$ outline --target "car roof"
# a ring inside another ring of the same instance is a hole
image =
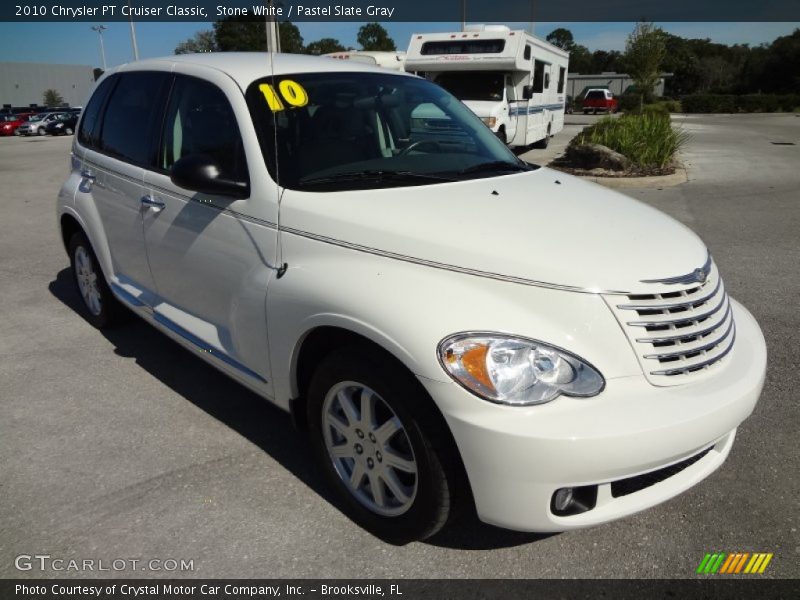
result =
[[[370,64],[353,61],[344,61],[328,57],[281,53],[253,52],[216,52],[209,53],[185,54],[145,60],[129,63],[108,71],[108,74],[122,71],[145,70],[156,67],[163,69],[165,64],[172,65],[173,69],[179,72],[181,65],[195,65],[209,67],[226,73],[244,89],[252,82],[272,74],[279,75],[313,72],[370,72],[414,76],[396,71],[392,71]]]

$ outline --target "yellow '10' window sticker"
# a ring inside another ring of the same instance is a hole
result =
[[[308,95],[304,88],[298,83],[289,79],[284,79],[278,85],[278,93],[271,84],[264,83],[259,85],[259,89],[264,96],[268,106],[272,112],[276,112],[284,110],[287,103],[290,107],[298,108],[304,106],[308,103]]]

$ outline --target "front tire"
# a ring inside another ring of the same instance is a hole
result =
[[[370,349],[353,346],[333,353],[323,360],[311,380],[308,395],[308,419],[314,450],[327,482],[335,491],[346,514],[357,523],[377,536],[392,543],[403,543],[427,538],[440,530],[455,512],[457,495],[461,496],[459,473],[463,470],[449,432],[441,416],[417,380],[410,374]]]
[[[72,269],[74,283],[81,299],[85,317],[94,326],[99,329],[109,328],[122,320],[124,310],[112,293],[106,281],[96,256],[89,242],[84,233],[78,232],[71,237],[68,247]]]

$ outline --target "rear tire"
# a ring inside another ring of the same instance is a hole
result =
[[[545,137],[542,139],[534,143],[534,148],[541,149],[546,149],[549,145],[551,134],[551,130],[549,126]]]
[[[125,309],[114,296],[107,283],[96,256],[88,240],[83,232],[77,232],[72,236],[68,245],[74,283],[81,299],[84,316],[92,325],[99,329],[103,329],[111,327],[122,321],[125,315]]]
[[[344,512],[354,521],[383,540],[397,544],[424,539],[439,531],[456,512],[456,497],[468,496],[462,466],[449,431],[425,390],[413,376],[371,348],[352,346],[334,352],[322,361],[313,376],[309,387],[307,409],[312,446],[327,483],[335,491]]]

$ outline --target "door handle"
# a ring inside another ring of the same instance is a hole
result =
[[[165,208],[165,203],[155,199],[150,195],[145,195],[140,198],[141,205],[146,207],[151,208],[158,212]]]
[[[81,171],[81,177],[92,182],[96,180],[96,177],[92,171],[85,169]]]

